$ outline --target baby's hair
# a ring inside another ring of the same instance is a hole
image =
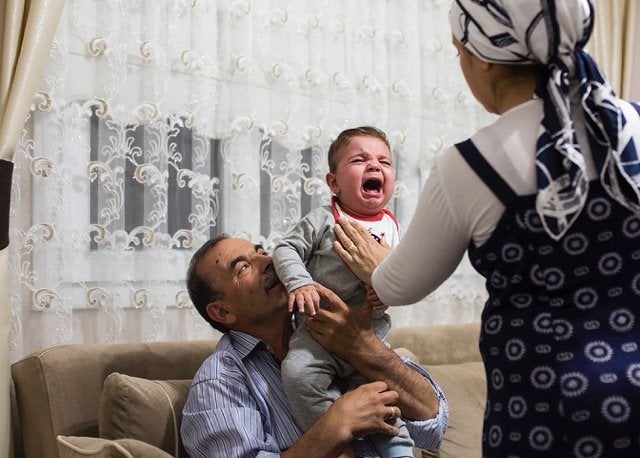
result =
[[[386,134],[381,130],[372,126],[363,126],[344,130],[338,136],[331,144],[328,151],[328,156],[329,172],[334,173],[337,166],[337,155],[338,151],[349,143],[353,137],[360,136],[376,137],[383,141],[390,150],[390,146]]]

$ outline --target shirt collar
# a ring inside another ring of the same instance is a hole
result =
[[[261,346],[266,349],[268,348],[264,342],[248,334],[238,331],[230,330],[229,335],[231,343],[234,348],[239,354],[243,359],[247,356],[254,350],[258,347]]]
[[[270,345],[263,341],[244,332],[234,330],[230,330],[227,332],[232,346],[243,359],[256,349],[263,349],[275,356],[274,352]],[[298,327],[298,318],[295,314],[291,314],[291,325],[294,330]]]

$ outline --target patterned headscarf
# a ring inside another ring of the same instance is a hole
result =
[[[573,127],[570,105],[570,84],[579,84],[582,104],[585,112],[591,150],[602,184],[612,197],[635,212],[640,212],[640,162],[636,144],[640,132],[629,133],[619,103],[609,83],[589,54],[583,50],[593,28],[594,12],[592,0],[454,0],[449,15],[453,36],[471,52],[484,61],[496,63],[521,64],[542,64],[546,69],[536,88],[536,94],[544,101],[544,113],[537,144],[536,160],[538,188],[536,208],[546,232],[558,241],[579,215],[586,201],[589,183],[586,177],[585,161]]]

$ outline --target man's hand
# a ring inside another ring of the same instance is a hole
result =
[[[353,357],[380,343],[371,326],[373,309],[371,304],[367,301],[361,309],[357,310],[350,309],[334,292],[320,284],[316,284],[316,290],[325,303],[325,308],[319,310],[315,317],[305,319],[305,323],[311,335],[329,352],[349,361]]]
[[[321,418],[289,449],[282,453],[282,458],[299,457],[308,457],[311,449],[314,457],[328,457],[345,456],[340,453],[349,449],[349,444],[355,439],[374,433],[381,433],[393,436],[399,433],[398,428],[386,422],[402,414],[396,404],[399,394],[392,390],[383,382],[374,382],[362,385],[346,393],[338,398]]]
[[[439,402],[431,384],[420,374],[403,363],[399,356],[378,339],[372,329],[372,307],[368,300],[360,310],[351,310],[334,292],[317,283],[316,288],[326,307],[319,310],[316,316],[306,318],[305,322],[310,333],[318,342],[330,352],[346,360],[358,371],[370,380],[384,381],[388,387],[399,395],[398,404],[406,419],[421,420],[432,418],[437,414]]]
[[[333,244],[336,251],[343,261],[347,264],[354,274],[367,284],[371,285],[371,276],[375,268],[384,260],[391,250],[387,243],[379,243],[373,239],[367,230],[356,222],[350,221],[345,218],[339,217],[334,228],[336,239]]]
[[[289,294],[288,307],[289,312],[293,312],[295,308],[299,313],[304,313],[311,316],[315,316],[320,306],[320,297],[314,285],[305,285],[294,290]]]
[[[374,433],[380,433],[394,436],[398,434],[398,428],[386,422],[402,415],[396,403],[398,399],[398,393],[388,389],[387,384],[383,382],[375,382],[362,385],[340,396],[320,419],[289,449],[282,453],[282,458],[309,457],[309,450],[313,450],[313,457],[323,457],[350,456],[344,451],[350,451],[349,444],[355,439]]]
[[[342,419],[342,427],[353,434],[352,440],[373,433],[382,433],[396,436],[399,432],[397,428],[386,422],[401,415],[401,411],[396,405],[398,398],[398,393],[389,389],[384,382],[372,382],[358,387],[346,393],[336,400],[326,414],[330,416],[335,416],[336,420],[330,420],[338,422]]]

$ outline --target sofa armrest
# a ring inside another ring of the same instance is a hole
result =
[[[12,378],[15,385],[15,396],[24,455],[28,457],[56,457],[58,453],[56,439],[57,435],[98,437],[99,404],[104,381],[109,374],[116,372],[147,379],[160,380],[190,379],[215,346],[217,341],[183,341],[179,342],[164,342],[109,344],[66,345],[49,348],[29,355],[11,366]]]

